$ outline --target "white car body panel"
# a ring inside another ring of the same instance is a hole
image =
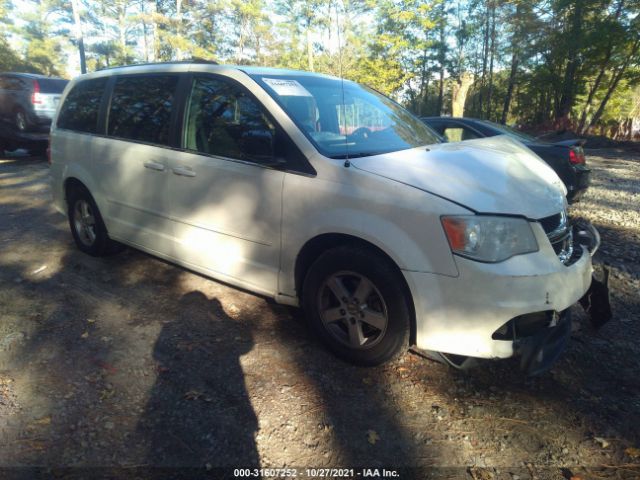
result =
[[[282,195],[284,172],[227,159],[205,156],[187,152],[173,152],[172,157],[168,160],[167,169],[188,168],[194,173],[194,177],[172,174],[168,175],[168,196],[171,200],[168,210],[172,220],[172,226],[176,244],[175,256],[191,264],[199,265],[213,272],[237,279],[249,288],[274,296],[277,292],[277,286],[280,257],[280,244],[282,209]]]
[[[297,305],[299,293],[294,271],[300,250],[312,239],[325,234],[349,235],[373,244],[389,256],[401,270],[410,290],[416,315],[416,343],[419,348],[479,357],[505,358],[514,354],[511,342],[494,340],[490,337],[498,327],[518,315],[546,310],[563,310],[577,301],[588,288],[592,271],[589,253],[568,268],[560,262],[537,220],[564,210],[564,187],[552,169],[522,145],[502,137],[435,145],[351,160],[351,165],[322,156],[271,96],[242,71],[232,67],[197,65],[157,65],[98,72],[87,77],[116,74],[193,71],[210,72],[231,77],[245,85],[273,116],[317,172],[315,176],[282,171],[216,157],[59,130],[53,122],[51,136],[53,195],[56,208],[66,214],[64,187],[66,179],[75,178],[85,184],[95,198],[111,237],[222,281],[275,298],[278,302]],[[514,215],[529,218],[540,250],[491,265],[453,256],[441,224],[441,215],[467,215],[475,212]],[[175,168],[186,168],[196,173],[194,177],[173,174]],[[150,160],[164,166],[162,171],[144,167]],[[65,91],[61,104],[74,84],[73,80]]]
[[[353,159],[352,163],[359,168],[435,194],[471,208],[476,212],[491,213],[519,214],[533,219],[542,218],[559,212],[563,208],[566,189],[552,168],[520,143],[505,136],[498,136],[453,143],[447,143],[371,157]]]

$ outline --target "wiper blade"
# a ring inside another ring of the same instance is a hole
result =
[[[389,153],[386,151],[378,151],[376,152],[355,152],[357,153],[342,154],[332,155],[328,158],[335,159],[348,159],[365,157],[378,155],[386,153]]]

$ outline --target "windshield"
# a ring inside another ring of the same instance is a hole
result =
[[[530,143],[542,143],[541,140],[507,126],[489,121],[484,120],[483,122],[488,125],[494,129],[499,131],[507,135],[514,137],[519,140]]]
[[[322,154],[332,158],[349,158],[367,156],[397,151],[440,142],[438,136],[408,111],[383,95],[353,82],[320,76],[302,75],[265,75],[253,74],[252,76],[282,107]]]

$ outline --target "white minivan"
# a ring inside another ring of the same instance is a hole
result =
[[[521,354],[523,367],[531,374],[545,369],[559,356],[570,334],[569,308],[589,290],[592,277],[591,254],[600,241],[593,227],[575,239],[566,215],[565,189],[555,172],[524,146],[503,136],[448,144],[405,109],[379,93],[351,81],[313,73],[266,68],[175,62],[107,69],[76,78],[67,87],[51,129],[50,158],[55,208],[67,215],[77,248],[91,255],[106,255],[116,243],[129,245],[212,278],[267,296],[282,304],[302,306],[317,335],[340,357],[361,365],[377,365],[403,352],[411,345],[435,353],[457,366],[468,357],[503,358]]]

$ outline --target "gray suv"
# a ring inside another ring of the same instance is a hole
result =
[[[32,151],[44,152],[47,143],[49,128],[64,89],[68,81],[60,78],[47,77],[42,75],[23,73],[0,73],[0,155],[5,150],[13,150],[17,148],[26,148]]]

